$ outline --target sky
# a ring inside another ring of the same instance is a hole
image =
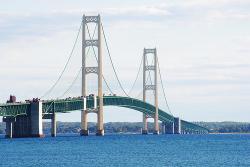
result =
[[[18,101],[42,96],[53,84],[59,76],[66,62],[74,44],[81,21],[82,15],[101,15],[102,22],[113,61],[120,79],[126,91],[130,90],[137,73],[144,48],[157,48],[158,57],[164,85],[169,105],[173,114],[189,121],[239,121],[250,122],[250,104],[250,46],[250,1],[244,0],[136,0],[116,1],[112,0],[100,1],[94,0],[90,1],[80,0],[69,1],[65,0],[39,0],[35,1],[27,0],[20,1],[16,0],[0,1],[0,99],[0,103],[5,103],[11,93],[16,95]],[[51,94],[44,99],[58,98],[65,92],[81,67],[81,37],[79,37],[71,60],[61,80]],[[115,107],[105,107],[104,116],[105,122],[116,121],[142,121],[141,112]],[[119,95],[124,95],[118,85],[108,57],[107,52],[103,46],[104,75],[114,92]],[[67,114],[59,114],[58,121],[80,121],[80,111]],[[81,92],[80,78],[77,78],[76,82],[64,97],[73,96],[79,96]],[[138,80],[132,92],[134,97],[142,91],[142,74],[140,71]],[[88,88],[90,93],[96,90],[96,78],[90,75]],[[159,95],[160,108],[166,109],[163,96],[162,89],[159,89]],[[95,115],[90,115],[90,121],[96,121]],[[152,102],[152,93],[149,97],[149,101]],[[107,89],[104,85],[104,92],[108,93]],[[94,28],[90,26],[92,33]]]

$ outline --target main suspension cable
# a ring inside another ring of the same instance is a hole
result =
[[[48,94],[52,92],[52,91],[59,82],[63,75],[71,59],[76,46],[76,44],[78,40],[82,25],[82,23],[81,21],[80,27],[79,27],[77,35],[73,45],[73,47],[70,53],[66,63],[63,69],[55,83],[51,86],[49,90],[43,94],[40,98],[41,99],[48,95]]]
[[[127,97],[130,97],[124,89],[120,81],[117,73],[114,66],[111,56],[107,41],[103,26],[101,23],[101,27],[103,34],[106,46],[107,51],[109,56],[110,61],[114,72],[117,80],[119,84],[119,85],[123,92]]]

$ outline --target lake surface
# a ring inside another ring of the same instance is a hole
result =
[[[50,167],[55,166],[59,167],[68,166],[72,167],[89,166],[129,166],[133,167],[140,166],[146,167],[167,166],[185,167],[190,166],[208,167],[250,166],[250,135],[216,135],[213,134],[209,135],[161,135],[157,136],[153,135],[141,136],[143,135],[107,135],[103,137],[91,136],[85,137],[81,137],[77,135],[61,136],[55,138],[47,137],[43,138],[7,139],[0,138],[0,166],[7,167],[20,166],[18,167],[39,166],[43,167],[48,166]]]

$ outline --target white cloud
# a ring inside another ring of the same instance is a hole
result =
[[[222,11],[216,10],[218,11],[212,11],[207,14],[207,19],[210,21],[214,21],[229,20],[229,21],[236,20],[238,21],[243,20],[249,20],[250,18],[250,13],[243,12],[237,11]]]
[[[240,5],[249,5],[250,3],[248,0],[191,0],[187,1],[181,1],[177,4],[179,5],[189,7],[221,7],[237,5],[237,4]]]
[[[144,16],[144,17],[148,15],[159,16],[167,16],[171,15],[171,11],[170,13],[165,7],[160,5],[158,6],[154,5],[150,6],[146,6],[142,5],[142,6],[133,7],[115,8],[108,8],[103,10],[104,14],[119,15],[139,15]]]

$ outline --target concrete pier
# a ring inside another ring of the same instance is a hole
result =
[[[6,124],[6,128],[5,131],[6,133],[5,138],[13,138],[13,125],[15,121],[15,118],[13,117],[3,117],[3,122],[7,123]]]
[[[42,102],[38,101],[35,101],[31,103],[31,107],[30,111],[31,117],[31,136],[34,137],[44,137],[43,131],[42,120]]]
[[[57,129],[56,122],[56,113],[54,113],[52,114],[51,123],[51,135],[52,137],[56,137],[56,127]]]
[[[181,119],[177,117],[175,118],[174,119],[174,134],[181,134]]]
[[[14,138],[33,137],[43,137],[42,120],[42,102],[36,101],[32,101],[34,102],[31,102],[30,110],[27,111],[26,115],[19,115],[15,117],[3,117],[3,122],[6,122],[6,138]]]
[[[166,134],[166,128],[164,127],[166,127],[165,123],[162,122],[161,126],[162,125],[161,133],[163,134]]]
[[[8,124],[6,126],[6,134],[8,134],[4,137],[9,138],[13,138],[13,122],[8,122]]]
[[[6,133],[5,138],[13,138],[13,122],[6,122]]]
[[[104,136],[104,130],[103,129],[101,130],[97,130],[96,135],[99,136]]]
[[[159,135],[159,130],[157,129],[158,130],[154,130],[153,134],[155,135]]]
[[[174,134],[174,123],[168,123],[165,125],[166,133],[167,134]]]
[[[31,137],[31,132],[30,134],[32,126],[31,123],[31,116],[29,112],[28,115],[21,115],[16,117],[16,121],[12,124],[14,125],[13,128],[13,138],[26,137]]]
[[[141,133],[144,135],[147,135],[148,134],[148,130],[144,130],[144,128]]]
[[[147,119],[147,115],[145,114],[143,114],[143,128],[141,132],[143,135],[147,135],[148,133],[148,128]]]
[[[89,130],[87,130],[81,129],[80,134],[82,136],[88,136],[89,134]]]
[[[88,126],[87,117],[87,112],[86,107],[85,109],[81,111],[81,128],[80,135],[83,136],[88,136],[89,134]],[[86,100],[85,101],[86,103]]]

